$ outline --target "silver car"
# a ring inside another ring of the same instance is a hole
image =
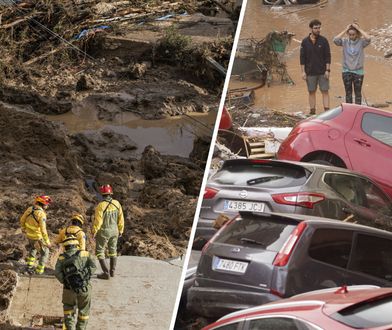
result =
[[[221,169],[210,178],[207,184],[197,226],[195,242],[204,242],[213,236],[216,231],[213,227],[214,220],[222,213],[232,218],[240,211],[289,213],[311,215],[359,223],[384,228],[380,224],[387,219],[391,219],[391,212],[392,200],[373,181],[363,175],[341,168],[309,163],[262,160],[237,159],[225,161]]]
[[[231,312],[263,304],[309,291],[345,285],[369,284],[384,287],[392,287],[392,233],[370,227],[329,219],[304,215],[274,214],[246,212],[240,212],[240,215],[226,225],[204,246],[198,266],[194,284],[188,291],[187,300],[187,308],[201,316],[214,319]]]

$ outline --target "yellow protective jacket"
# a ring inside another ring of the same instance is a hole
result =
[[[73,225],[68,226],[68,227],[61,229],[55,241],[56,244],[59,244],[63,242],[66,237],[70,235],[74,235],[77,239],[79,243],[79,250],[84,251],[86,250],[86,236],[82,229],[79,226]]]
[[[50,244],[50,243],[46,228],[46,214],[42,207],[38,206],[39,205],[35,205],[28,208],[24,213],[20,219],[20,224],[22,229],[26,234],[27,238],[34,240],[42,240],[46,245]]]
[[[93,228],[92,230],[94,235],[99,231],[102,236],[106,237],[110,237],[114,235],[122,235],[124,230],[124,220],[123,211],[121,205],[117,200],[108,197],[100,202],[97,206],[95,210],[95,214]]]

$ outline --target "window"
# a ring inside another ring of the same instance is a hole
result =
[[[287,318],[281,317],[271,317],[269,318],[263,318],[251,320],[249,324],[249,330],[278,330],[276,329],[283,330],[313,330],[317,329],[317,328],[303,321],[296,319]]]
[[[383,209],[382,210],[388,211],[391,206],[391,203],[389,199],[381,189],[368,180],[364,179],[360,179],[362,180],[362,185],[366,199],[366,206],[372,209],[377,210]]]
[[[346,268],[349,260],[351,250],[351,246],[353,237],[353,232],[349,230],[329,229],[316,229],[312,237],[309,249],[309,256],[314,259],[323,262],[342,268]]]
[[[233,323],[219,327],[213,329],[215,330],[235,330],[239,329],[239,324],[241,323],[237,322],[235,323]]]
[[[362,189],[361,186],[360,178],[352,175],[348,175],[340,173],[326,173],[324,177],[324,182],[327,184],[336,192],[347,201],[355,204],[364,206],[366,198]]]
[[[381,142],[390,146],[392,146],[392,117],[371,113],[364,113],[362,120],[362,128],[364,132],[368,135]]]
[[[392,281],[392,240],[375,236],[363,234],[358,234],[357,236],[355,245],[353,249],[353,254],[350,262],[349,269],[371,275],[387,281]]]
[[[332,318],[342,323],[354,328],[358,329],[373,328],[385,326],[392,324],[392,316],[391,312],[392,308],[392,297],[386,297],[378,300],[373,300],[368,302],[356,304],[336,313],[331,315]]]
[[[303,185],[307,179],[307,173],[305,169],[299,166],[278,165],[267,162],[265,164],[261,163],[253,163],[249,162],[248,164],[238,164],[226,165],[211,178],[210,181],[222,185],[233,185],[261,187],[269,188],[292,187]]]
[[[383,210],[387,213],[391,206],[389,198],[377,186],[367,179],[357,176],[339,173],[325,173],[324,182],[330,186],[330,187],[347,201],[362,207],[369,208],[376,210]]]
[[[241,219],[235,220],[232,224],[227,227],[216,237],[215,242],[242,246],[252,246],[250,247],[265,249],[278,252],[286,241],[297,224],[296,222],[284,222],[267,218],[253,217]]]

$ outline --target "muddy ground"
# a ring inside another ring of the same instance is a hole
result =
[[[65,226],[74,212],[81,212],[88,220],[85,228],[88,238],[88,249],[94,251],[91,229],[94,208],[100,198],[95,187],[108,183],[114,187],[114,196],[123,206],[125,218],[124,242],[120,248],[122,254],[168,259],[183,255],[187,245],[208,151],[210,139],[209,135],[195,137],[195,147],[188,158],[162,155],[151,146],[146,147],[142,155],[136,152],[136,143],[127,136],[115,132],[108,128],[98,131],[81,131],[71,134],[64,125],[47,120],[45,115],[66,113],[83,104],[98,111],[97,120],[110,121],[125,112],[131,112],[142,118],[152,120],[194,112],[208,112],[217,108],[224,77],[210,61],[215,61],[224,67],[228,65],[238,12],[229,1],[221,1],[221,7],[210,1],[119,1],[22,1],[18,6],[0,7],[2,18],[0,61],[0,128],[3,136],[0,142],[0,164],[2,193],[0,197],[0,271],[0,310],[0,324],[7,319],[6,313],[16,282],[16,274],[13,270],[19,271],[26,253],[26,240],[19,227],[19,218],[38,194],[49,194],[54,201],[48,210],[47,226],[50,238],[54,238],[61,227]],[[53,267],[59,252],[58,247],[52,247],[49,268]]]

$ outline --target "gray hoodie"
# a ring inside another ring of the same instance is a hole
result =
[[[357,40],[353,41],[347,38],[338,38],[334,37],[333,42],[338,46],[343,46],[343,71],[350,71],[363,70],[364,62],[364,48],[370,44],[370,40],[362,38],[358,38]]]

